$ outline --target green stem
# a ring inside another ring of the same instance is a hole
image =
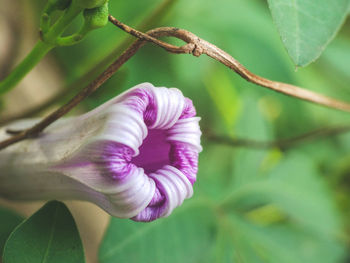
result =
[[[31,71],[34,66],[54,47],[53,45],[45,43],[40,40],[39,40],[32,50],[16,68],[2,81],[0,83],[0,95],[5,93],[15,86],[22,79],[23,79],[26,74]]]
[[[68,8],[65,13],[61,16],[47,33],[44,37],[45,41],[55,43],[55,42],[59,36],[60,37],[64,31],[67,27],[72,21],[83,9],[83,8],[77,5],[76,1],[72,1],[71,5]]]
[[[1,95],[7,92],[17,85],[34,67],[49,51],[57,45],[56,41],[59,38],[66,28],[72,21],[83,9],[83,8],[79,6],[73,0],[72,3],[65,12],[48,31],[46,34],[44,31],[43,40],[39,40],[32,50],[24,59],[4,80],[0,82],[0,95]]]

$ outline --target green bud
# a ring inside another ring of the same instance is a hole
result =
[[[98,7],[100,7],[105,4],[108,0],[76,0],[77,4],[85,9],[92,9]]]
[[[43,13],[40,20],[40,29],[42,33],[46,33],[49,30],[50,26],[50,17],[47,13]]]
[[[85,20],[84,25],[85,29],[90,30],[97,29],[105,26],[108,22],[108,14],[109,16],[108,7],[108,3],[106,2],[105,4],[99,7],[91,9],[85,9],[83,13],[84,18]]]

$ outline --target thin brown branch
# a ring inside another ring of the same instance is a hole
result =
[[[309,143],[318,139],[334,136],[340,135],[345,133],[350,132],[350,125],[343,125],[341,126],[331,127],[327,127],[318,129],[302,134],[288,138],[280,139],[272,141],[261,141],[249,139],[237,138],[233,138],[228,136],[222,135],[224,136],[214,134],[211,132],[205,132],[204,135],[208,141],[213,143],[222,144],[233,147],[242,147],[247,148],[260,149],[264,150],[274,148],[279,148],[282,150],[286,150],[293,147],[297,146],[301,144]]]
[[[67,113],[88,96],[95,91],[108,79],[127,61],[134,55],[143,44],[144,42],[140,40],[133,43],[114,63],[113,63],[101,74],[92,82],[87,86],[67,103],[46,117],[41,121],[37,124],[32,127],[17,134],[1,142],[0,143],[0,149],[3,149],[15,143],[25,139],[37,136],[41,132],[48,126],[55,121]]]
[[[350,105],[301,88],[295,86],[266,79],[256,75],[250,72],[231,56],[214,45],[198,37],[192,33],[182,29],[167,27],[157,28],[144,33],[140,32],[122,23],[109,15],[109,20],[120,28],[138,38],[124,53],[101,74],[92,82],[67,103],[34,126],[15,135],[6,140],[0,142],[0,150],[5,148],[12,144],[27,138],[35,137],[45,129],[49,125],[67,113],[84,99],[96,90],[108,79],[126,62],[147,42],[152,42],[172,53],[179,53],[191,54],[198,56],[205,54],[222,63],[236,72],[248,81],[284,94],[337,109],[346,111],[350,111]],[[163,36],[174,37],[180,39],[188,44],[178,47],[156,39]]]
[[[132,28],[122,23],[118,20],[112,16],[110,14],[109,19],[109,21],[124,31],[132,35],[141,40],[151,42],[165,49],[166,51],[177,54],[187,54],[192,53],[195,47],[193,42],[192,44],[191,41],[186,41],[188,44],[184,46],[179,47],[171,44],[169,44],[156,38],[152,37],[152,34],[143,33]],[[164,32],[159,35],[159,37],[164,36],[172,36],[176,34],[177,28],[163,27],[165,28],[163,28],[156,29]]]
[[[280,82],[273,81],[254,74],[246,68],[230,55],[216,46],[200,38],[188,31],[181,29],[168,27],[163,29],[164,33],[161,36],[169,36],[181,39],[189,44],[177,49],[173,46],[132,28],[119,21],[110,15],[109,20],[114,24],[126,32],[140,39],[149,41],[173,53],[192,53],[195,57],[204,54],[218,61],[233,70],[248,81],[261,86],[289,96],[340,110],[350,112],[350,104],[334,99],[328,97],[296,86]]]

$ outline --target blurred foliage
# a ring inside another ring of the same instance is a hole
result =
[[[345,262],[350,256],[350,134],[316,140],[283,152],[279,149],[260,150],[219,146],[203,137],[204,150],[200,156],[198,179],[195,185],[195,195],[168,218],[145,224],[113,218],[100,250],[100,263],[111,262],[262,262]],[[141,82],[150,82],[157,86],[176,87],[193,100],[201,119],[201,127],[205,130],[236,137],[264,140],[273,140],[303,133],[319,127],[348,123],[350,118],[348,114],[300,101],[248,83],[235,73],[207,57],[196,58],[189,55],[174,55],[152,45],[147,45],[97,92],[84,102],[85,109],[93,108],[123,91]],[[271,79],[294,84],[334,97],[350,101],[350,39],[346,30],[342,30],[317,61],[306,68],[296,70],[285,49],[273,21],[266,0],[198,1],[174,0],[175,4],[157,26],[172,26],[184,28],[227,51],[254,73]],[[74,81],[92,68],[128,37],[125,33],[110,24],[92,33],[79,45],[55,49],[55,56],[64,71],[67,83]],[[133,27],[162,2],[161,0],[147,0],[130,2],[110,0],[110,14]]]
[[[205,261],[213,245],[215,233],[214,225],[214,219],[208,206],[208,203],[204,200],[200,200],[189,203],[166,220],[157,220],[151,223],[143,224],[137,223],[129,220],[113,219],[101,248],[99,258],[101,263],[114,262],[142,262],[146,263],[161,262],[167,262],[171,263],[182,262],[201,262]]]

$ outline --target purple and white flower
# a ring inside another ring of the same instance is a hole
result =
[[[112,215],[121,218],[130,218],[136,221],[151,221],[168,215],[187,198],[193,195],[193,185],[196,180],[198,155],[201,150],[199,120],[190,99],[184,97],[180,90],[173,88],[157,88],[148,83],[143,83],[129,90],[92,111],[80,116],[61,119],[48,127],[40,137],[15,144],[0,152],[0,196],[12,199],[28,200],[65,199],[86,200],[96,204]],[[10,125],[14,129],[22,129],[32,125],[38,120],[23,120]],[[8,137],[4,127],[0,132],[0,140]]]

